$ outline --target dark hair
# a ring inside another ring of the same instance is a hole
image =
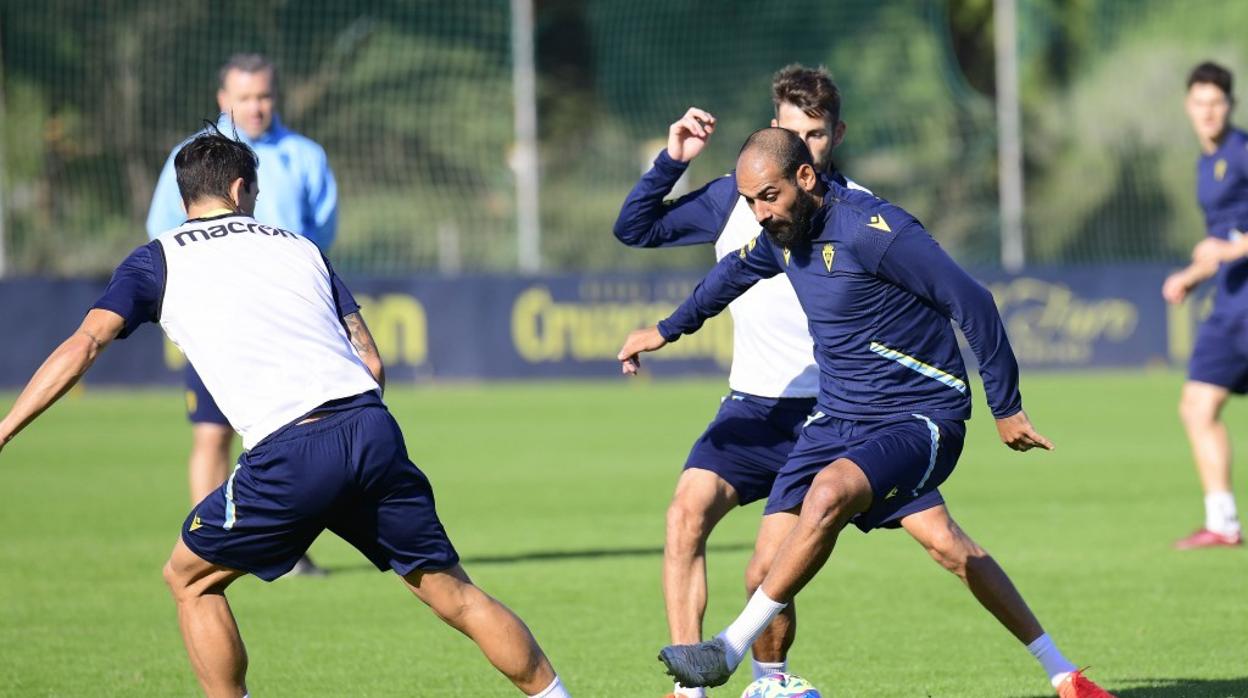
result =
[[[767,127],[753,132],[742,147],[739,156],[756,149],[764,153],[769,160],[780,166],[783,177],[793,180],[799,168],[804,164],[814,167],[812,156],[806,143],[794,133],[786,129],[775,127]]]
[[[258,158],[252,149],[240,141],[222,134],[212,123],[206,122],[205,131],[194,137],[179,150],[174,160],[177,184],[184,203],[188,207],[196,201],[210,197],[230,200],[230,186],[235,179],[242,178],[249,191],[255,186],[257,179]]]
[[[777,113],[781,105],[785,103],[791,104],[802,110],[808,116],[819,118],[827,118],[834,125],[840,122],[841,98],[839,90],[826,69],[822,66],[816,69],[807,68],[799,64],[792,64],[783,68],[774,75],[772,86],[772,100]]]
[[[230,56],[226,62],[219,70],[219,86],[224,88],[227,75],[234,70],[250,74],[267,71],[271,73],[275,88],[277,77],[277,73],[274,63],[262,54],[256,53],[237,53]]]
[[[1233,77],[1231,72],[1222,66],[1210,61],[1205,61],[1193,68],[1187,79],[1187,90],[1196,84],[1212,84],[1220,88],[1229,99],[1233,96]]]

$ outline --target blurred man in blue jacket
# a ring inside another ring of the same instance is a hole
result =
[[[277,76],[274,64],[261,54],[235,54],[221,68],[217,101],[222,114],[217,125],[221,132],[235,136],[248,145],[259,157],[258,182],[262,194],[256,202],[255,217],[260,222],[305,236],[327,254],[335,236],[337,224],[337,186],[323,148],[312,140],[286,128],[276,114]],[[215,490],[228,478],[234,430],[191,365],[186,370],[188,418],[193,427],[193,441],[189,464],[191,499],[194,504]],[[175,174],[174,158],[185,141],[173,149],[158,179],[146,223],[149,238],[153,238],[187,221]],[[314,574],[324,573],[305,557],[295,569],[295,573]]]

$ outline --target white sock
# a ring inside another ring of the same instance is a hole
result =
[[[570,695],[562,684],[557,674],[551,684],[541,691],[529,698],[570,698]]]
[[[750,599],[744,611],[722,632],[718,636],[728,647],[728,667],[735,670],[760,633],[787,605],[771,600],[760,587]]]
[[[1240,532],[1240,524],[1238,520],[1236,506],[1233,494],[1229,492],[1223,491],[1210,493],[1205,496],[1206,520],[1205,526],[1208,530],[1225,535],[1234,535]]]
[[[779,662],[761,662],[756,659],[752,658],[752,665],[753,679],[755,680],[774,673],[788,673],[787,664],[787,660],[783,660]]]
[[[1047,632],[1026,646],[1027,650],[1038,660],[1049,677],[1051,684],[1055,688],[1064,681],[1071,672],[1078,668],[1064,657]]]
[[[677,683],[674,687],[674,694],[679,697],[684,698],[706,698],[705,687],[685,687]]]

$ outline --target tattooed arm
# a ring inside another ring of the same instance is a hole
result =
[[[384,366],[376,346],[364,320],[358,311],[347,314],[343,318],[349,333],[350,341],[381,388],[384,393],[385,383]]]
[[[20,395],[7,415],[0,422],[0,448],[67,392],[87,371],[104,348],[124,330],[125,319],[113,311],[96,308],[89,311],[80,327],[53,352],[36,372]]]

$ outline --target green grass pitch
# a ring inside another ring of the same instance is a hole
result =
[[[440,513],[476,582],[514,608],[531,626],[575,696],[618,698],[660,696],[671,688],[654,656],[666,639],[659,575],[665,506],[686,451],[717,407],[723,381],[623,381],[392,389],[387,399],[405,431],[412,456],[436,485]],[[1000,445],[979,394],[962,462],[944,489],[954,515],[1006,568],[1065,653],[1122,698],[1248,696],[1248,550],[1172,552],[1170,543],[1202,522],[1202,500],[1174,408],[1181,377],[1173,373],[1025,375],[1025,405],[1039,429],[1058,444],[1054,453],[1017,454]],[[197,690],[159,572],[187,510],[184,450],[189,438],[177,391],[132,392],[89,390],[69,396],[0,455],[0,696],[193,696]],[[864,536],[851,528],[825,570],[799,598],[800,628],[790,667],[835,697],[1039,697],[1051,695],[1040,669],[951,576],[939,568],[902,532],[883,531]],[[333,573],[328,579],[240,580],[229,593],[249,648],[253,696],[517,696],[468,641],[442,625],[392,577],[375,571],[349,546],[327,534],[311,550]],[[711,539],[709,634],[725,625],[744,603],[742,576],[760,506],[730,514]],[[1233,405],[1227,416],[1243,453],[1243,405]],[[747,681],[747,668],[713,696],[735,698]]]

